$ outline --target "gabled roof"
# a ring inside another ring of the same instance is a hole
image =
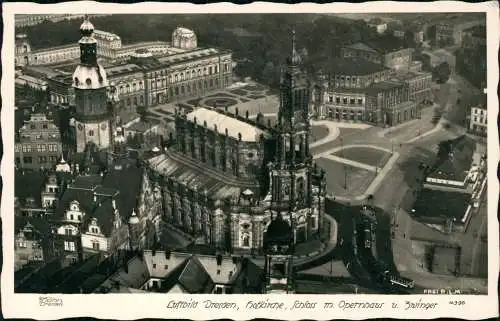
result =
[[[15,216],[14,219],[15,233],[19,233],[21,231],[26,228],[30,228],[33,232],[24,235],[29,239],[35,240],[39,240],[49,235],[52,233],[51,229],[51,225],[44,219],[36,217]]]
[[[196,293],[210,293],[213,287],[213,282],[205,269],[196,256],[192,256],[187,262],[184,267],[178,279],[178,283],[188,292],[193,294]]]
[[[39,171],[16,170],[14,180],[15,198],[16,196],[23,205],[27,198],[33,198],[37,206],[41,206],[41,193],[44,188],[46,178],[45,174]]]
[[[137,201],[137,197],[140,192],[143,169],[131,166],[120,170],[113,170],[102,177],[99,175],[80,176],[71,184],[66,189],[59,203],[56,213],[55,219],[63,219],[64,215],[72,201],[78,201],[81,208],[86,214],[84,225],[86,228],[92,217],[96,218],[100,227],[105,235],[109,235],[112,230],[114,218],[114,210],[112,204],[113,198],[116,202],[122,221],[127,222]],[[96,197],[96,202],[94,202],[94,194]]]

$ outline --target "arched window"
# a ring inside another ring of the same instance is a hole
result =
[[[191,74],[191,78],[194,78],[196,73],[195,70],[192,70]]]
[[[299,177],[297,181],[297,198],[298,200],[302,200],[304,199],[306,195],[305,194],[305,184],[304,179],[303,177]]]
[[[126,86],[126,92],[129,93],[130,91],[130,86],[128,83]]]
[[[237,176],[237,169],[236,160],[233,159],[231,162],[231,166],[233,175],[236,176]]]
[[[136,85],[136,83],[133,83],[132,87],[134,92],[137,90]]]
[[[249,247],[250,245],[249,239],[249,235],[245,234],[243,237],[243,246],[245,247]]]

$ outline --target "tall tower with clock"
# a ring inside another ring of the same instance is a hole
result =
[[[80,49],[80,63],[73,74],[72,85],[75,91],[75,96],[76,112],[75,119],[76,141],[76,152],[83,152],[88,144],[92,143],[96,145],[98,149],[104,149],[110,147],[112,138],[110,125],[113,117],[110,106],[108,104],[108,92],[107,94],[108,82],[104,68],[97,63],[97,41],[93,36],[94,28],[87,15],[80,28],[81,38],[79,41]]]
[[[271,217],[281,217],[289,223],[293,231],[293,243],[299,243],[305,241],[321,231],[324,208],[324,174],[318,181],[316,172],[313,168],[312,157],[309,150],[310,121],[309,116],[310,89],[311,85],[306,75],[301,68],[301,58],[295,48],[295,32],[293,32],[291,56],[287,59],[285,68],[281,75],[280,96],[280,103],[276,128],[276,153],[275,160],[269,165],[270,181]]]

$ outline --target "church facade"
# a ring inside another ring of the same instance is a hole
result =
[[[301,62],[293,41],[292,56],[288,59],[282,79],[277,125],[271,127],[263,125],[260,116],[254,121],[236,114],[232,114],[216,109],[200,108],[188,114],[176,114],[176,136],[171,138],[172,143],[167,152],[147,160],[150,170],[161,184],[164,197],[164,221],[197,237],[198,242],[208,244],[222,251],[237,253],[261,253],[268,226],[279,215],[293,228],[293,243],[300,243],[317,236],[322,229],[326,184],[324,171],[314,166],[309,150],[309,117],[310,85],[301,67]]]

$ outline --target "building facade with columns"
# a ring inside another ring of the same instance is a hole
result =
[[[231,51],[217,48],[197,48],[197,39],[195,33],[184,28],[177,28],[173,33],[173,45],[164,50],[160,48],[162,44],[152,43],[127,47],[127,55],[113,63],[107,65],[106,70],[108,83],[116,89],[120,103],[119,108],[124,110],[135,111],[138,106],[152,106],[186,98],[194,98],[202,96],[212,91],[230,86],[232,82],[233,63]],[[58,71],[46,72],[51,102],[59,104],[74,104],[74,90],[71,85],[73,80],[69,75],[65,75]],[[101,44],[106,43],[104,49],[114,50],[118,36],[102,32],[104,36],[94,31],[92,37],[96,41],[97,55],[100,56]],[[19,38],[19,51],[24,51],[24,38]],[[97,37],[108,37],[107,42]],[[79,57],[80,49],[78,49],[75,57]]]
[[[323,63],[318,81],[314,84],[313,91],[313,106],[312,114],[321,119],[327,118],[331,119],[351,121],[364,121],[366,117],[365,114],[365,106],[366,100],[365,89],[377,82],[384,81],[389,77],[391,70],[383,66],[364,59],[356,58],[346,58],[344,59],[329,59]]]
[[[263,241],[269,224],[279,216],[291,225],[293,232],[293,243],[300,243],[317,236],[322,230],[326,184],[324,171],[314,166],[309,151],[309,118],[310,84],[301,69],[301,62],[293,44],[292,55],[288,60],[282,80],[278,124],[271,128],[264,126],[259,116],[257,122],[236,114],[232,115],[220,110],[200,108],[188,114],[176,114],[176,137],[171,137],[173,144],[166,153],[152,158],[148,161],[150,169],[162,183],[164,195],[165,221],[197,237],[199,242],[207,244],[223,251],[243,253],[262,253]]]

